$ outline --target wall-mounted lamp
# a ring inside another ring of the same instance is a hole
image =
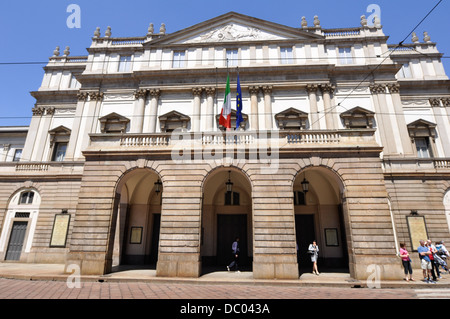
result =
[[[68,213],[68,209],[62,209],[61,212],[61,214],[67,214]]]
[[[301,183],[303,191],[306,194],[309,190],[309,183],[306,179],[306,176],[303,181]]]
[[[418,211],[416,210],[411,210],[410,215],[413,216],[418,216]]]
[[[231,181],[231,176],[230,178],[231,171],[228,171],[229,175],[228,181],[226,182],[226,186],[227,192],[232,192],[233,183]]]
[[[155,187],[155,191],[158,195],[161,191],[162,183],[158,178],[157,182],[154,183]]]

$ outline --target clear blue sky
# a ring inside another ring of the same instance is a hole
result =
[[[157,31],[162,22],[166,24],[167,33],[171,33],[225,13],[232,11],[293,27],[300,27],[301,16],[305,16],[311,26],[314,15],[318,15],[323,28],[356,27],[360,25],[360,18],[362,14],[370,15],[367,9],[370,4],[377,4],[381,9],[381,20],[385,34],[390,36],[389,43],[395,44],[401,41],[439,0],[420,1],[388,0],[340,0],[304,1],[230,0],[222,1],[200,0],[181,1],[159,0],[131,0],[127,1],[103,0],[45,0],[29,1],[2,1],[0,16],[0,33],[1,37],[0,62],[47,62],[56,46],[61,46],[61,54],[66,46],[70,46],[72,56],[87,54],[86,49],[91,43],[91,38],[96,27],[100,27],[103,35],[107,26],[112,26],[112,37],[129,36],[145,36],[149,23],[153,22]],[[29,125],[31,114],[35,101],[29,92],[37,90],[41,83],[44,72],[42,63],[37,65],[0,65],[0,110],[0,126]],[[448,17],[450,6],[448,1],[443,1],[438,7],[419,27],[416,32],[422,42],[423,31],[428,31],[432,41],[437,42],[439,51],[450,57],[450,43],[449,39],[450,21]],[[71,4],[77,4],[81,9],[81,28],[68,28],[66,22],[69,15],[66,8]],[[443,59],[446,71],[450,73],[450,59]],[[404,43],[411,43],[410,36]]]

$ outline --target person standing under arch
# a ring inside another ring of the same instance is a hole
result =
[[[308,251],[311,255],[311,261],[313,264],[313,272],[314,274],[319,275],[317,264],[319,248],[317,245],[315,239],[309,246]]]

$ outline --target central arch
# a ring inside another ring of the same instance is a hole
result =
[[[344,184],[337,174],[333,171],[325,167],[307,167],[299,172],[293,182],[296,237],[298,248],[298,260],[300,273],[311,272],[312,266],[311,259],[307,252],[309,244],[315,239],[320,249],[318,262],[319,268],[319,272],[335,271],[344,272],[349,272],[349,260],[346,233],[346,225],[344,213]],[[308,191],[304,193],[302,182],[306,181],[309,183]]]
[[[244,271],[250,271],[252,267],[253,243],[251,184],[247,176],[240,169],[233,167],[219,167],[210,172],[203,182],[201,230],[201,248],[202,272],[203,274],[214,271],[224,271],[232,259],[231,247],[233,242],[236,237],[240,237],[240,249],[241,253],[239,263],[239,270]],[[227,182],[233,183],[231,192],[227,190]]]

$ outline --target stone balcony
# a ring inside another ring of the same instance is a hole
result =
[[[81,178],[84,166],[84,161],[65,161],[61,162],[4,162],[0,163],[0,176],[4,179],[10,176],[14,178],[22,176],[27,177],[31,175],[36,176],[43,179],[48,178]]]
[[[450,175],[450,158],[411,158],[403,157],[405,158],[397,157],[385,157],[383,160],[383,168],[385,174],[398,175],[406,174],[411,175],[425,175],[429,174]]]
[[[381,148],[377,143],[374,136],[375,129],[348,129],[346,130],[313,130],[259,131],[201,132],[197,133],[187,132],[181,132],[144,134],[90,134],[90,144],[84,153],[99,155],[109,153],[123,153],[150,152],[154,154],[178,154],[177,152],[188,150],[196,151],[201,150],[230,151],[230,150],[247,152],[264,149],[279,153],[324,151],[342,152],[350,150],[360,151],[366,149],[372,149],[379,152]]]

